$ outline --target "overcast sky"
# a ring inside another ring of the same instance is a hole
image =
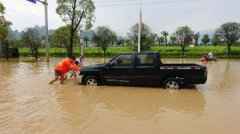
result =
[[[143,21],[151,27],[152,31],[160,33],[160,31],[165,30],[172,32],[179,26],[188,25],[195,31],[201,31],[212,30],[219,26],[223,23],[230,21],[235,21],[240,22],[240,0],[142,0],[143,10]],[[138,21],[139,7],[139,0],[94,0],[96,4],[96,13],[95,11],[96,20],[94,24],[94,27],[101,25],[108,26],[120,34],[124,34],[129,31],[129,28]],[[5,5],[6,9],[6,18],[13,23],[12,28],[20,30],[36,25],[44,25],[44,7],[40,4],[34,4],[30,3],[25,0],[0,0]],[[55,0],[49,0],[49,28],[54,29],[64,24],[56,13],[55,9],[57,5]]]

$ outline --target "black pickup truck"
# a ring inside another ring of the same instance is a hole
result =
[[[124,54],[117,56],[112,59],[106,64],[100,64],[88,66],[81,69],[80,76],[80,81],[82,84],[94,86],[101,85],[134,85],[141,86],[145,85],[150,86],[158,86],[162,85],[167,88],[178,89],[182,86],[187,85],[204,84],[207,80],[207,67],[195,64],[163,64],[160,59],[160,53],[147,52],[145,53]]]

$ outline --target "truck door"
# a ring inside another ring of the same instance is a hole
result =
[[[111,64],[108,69],[106,69],[103,75],[105,81],[109,84],[130,84],[132,80],[133,74],[134,64],[134,60],[133,55],[121,55],[117,57],[109,64]]]
[[[138,84],[150,85],[159,84],[160,82],[160,74],[157,62],[160,62],[156,60],[159,59],[156,56],[156,55],[149,53],[151,54],[137,54],[135,63],[136,61],[135,76],[135,82]]]

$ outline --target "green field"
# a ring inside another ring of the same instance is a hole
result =
[[[183,57],[190,58],[198,58],[205,54],[209,52],[213,52],[217,57],[223,58],[227,58],[226,51],[226,47],[224,46],[200,46],[198,47],[191,48],[189,47],[186,48],[185,56]],[[176,58],[181,57],[181,48],[176,46],[165,46],[161,47],[153,47],[148,51],[160,52],[161,56],[165,58]],[[123,53],[129,53],[134,52],[131,48],[125,47],[110,47],[112,48],[108,48],[106,56],[109,57],[117,55]],[[103,51],[99,48],[85,48],[84,51],[85,56],[90,57],[103,57]],[[50,51],[50,55],[53,57],[63,57],[67,56],[66,49],[62,48],[51,48]],[[232,51],[231,58],[240,58],[240,47],[236,46],[232,46]],[[23,56],[30,56],[30,50],[27,48],[20,48],[20,55]],[[45,49],[41,48],[42,49],[39,49],[40,56],[44,56],[45,54]],[[80,49],[75,47],[74,51],[75,55],[80,55]]]

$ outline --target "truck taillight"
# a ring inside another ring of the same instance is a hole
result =
[[[204,71],[206,77],[208,73],[207,67],[205,67],[204,69],[205,73]]]

